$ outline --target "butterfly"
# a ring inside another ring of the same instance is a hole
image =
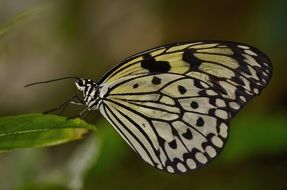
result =
[[[88,110],[99,110],[112,126],[136,153],[145,161],[157,169],[170,173],[184,173],[205,166],[219,154],[227,141],[230,121],[246,103],[261,92],[271,78],[272,72],[271,60],[261,51],[253,47],[239,43],[224,41],[197,41],[176,43],[153,48],[139,53],[124,60],[109,71],[97,82],[91,79],[79,78],[75,81],[77,88],[84,93],[82,102]]]

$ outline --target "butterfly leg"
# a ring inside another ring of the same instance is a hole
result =
[[[54,108],[47,111],[43,112],[43,114],[47,114],[61,109],[60,113],[58,114],[61,115],[62,115],[70,103],[71,104],[80,105],[84,105],[84,102],[76,95],[75,95],[71,97],[66,101],[60,105]],[[73,101],[75,100],[78,102]]]
[[[83,119],[87,117],[90,112],[88,107],[83,110],[78,114],[74,116],[70,117],[67,118],[69,119],[74,119],[78,117]]]

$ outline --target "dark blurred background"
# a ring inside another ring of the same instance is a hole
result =
[[[101,116],[99,112],[95,112],[88,117],[87,121],[96,125],[98,129],[97,134],[91,134],[84,140],[54,147],[34,149],[24,149],[0,154],[0,189],[127,189],[191,189],[195,190],[240,189],[287,189],[287,90],[286,86],[287,8],[287,1],[281,0],[221,0],[217,1],[151,0],[111,0],[107,1],[101,0],[0,0],[0,116],[13,115],[22,113],[41,112],[60,104],[77,91],[72,81],[65,81],[27,88],[22,87],[27,83],[65,76],[77,76],[88,77],[98,80],[109,69],[123,59],[135,53],[156,46],[178,41],[209,39],[217,39],[243,42],[261,49],[269,56],[273,63],[273,77],[267,88],[241,111],[231,123],[229,140],[221,155],[206,167],[184,175],[173,175],[164,173],[149,166],[137,156]]]

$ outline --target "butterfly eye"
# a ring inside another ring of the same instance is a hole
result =
[[[78,89],[82,91],[83,90],[85,86],[85,82],[84,79],[78,79],[80,80],[76,80],[75,83]]]

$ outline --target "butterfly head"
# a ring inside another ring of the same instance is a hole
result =
[[[98,101],[99,97],[98,99],[99,88],[97,83],[91,79],[85,79],[81,78],[75,81],[75,85],[77,86],[78,90],[82,91],[83,93],[84,98],[83,100],[88,108],[90,109],[94,109],[97,108]]]
[[[87,87],[85,86],[86,80],[84,79],[79,79],[75,81],[75,84],[78,89],[78,90],[83,91],[85,91],[83,90]]]
[[[77,80],[76,79],[75,84],[78,89],[79,90],[84,92],[89,88],[93,87],[97,87],[98,86],[96,82],[91,79],[87,79],[81,78]]]

